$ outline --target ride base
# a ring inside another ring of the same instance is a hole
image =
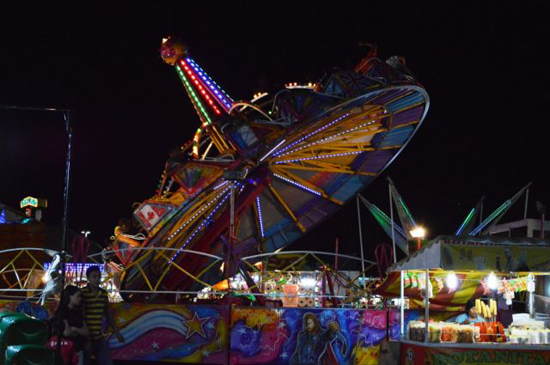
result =
[[[355,309],[291,308],[240,307],[216,305],[166,305],[130,303],[112,303],[113,315],[125,339],[125,343],[119,343],[114,336],[108,338],[113,360],[222,364],[259,364],[264,363],[289,364],[310,362],[328,364],[377,364],[380,344],[388,335],[388,312],[380,310]],[[56,303],[50,303],[44,307],[28,302],[0,301],[0,311],[23,311],[45,320],[52,316]]]

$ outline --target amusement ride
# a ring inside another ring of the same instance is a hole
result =
[[[105,261],[109,280],[125,301],[173,300],[179,293],[195,293],[206,287],[215,291],[214,285],[239,274],[251,292],[259,293],[267,287],[253,279],[254,274],[266,276],[266,258],[279,252],[330,217],[368,185],[396,158],[421,125],[429,107],[428,94],[406,66],[404,58],[395,55],[384,61],[379,59],[375,45],[353,70],[338,70],[314,83],[289,83],[276,93],[258,93],[250,100],[235,101],[213,80],[190,54],[185,43],[174,37],[163,38],[160,51],[162,60],[175,70],[201,122],[193,137],[170,154],[153,196],[134,206],[133,218],[122,221],[115,229],[110,252],[94,256],[97,262]],[[373,262],[360,259],[363,273]],[[41,269],[38,262],[32,269]]]

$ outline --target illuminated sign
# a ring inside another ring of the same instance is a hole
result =
[[[23,208],[28,207],[26,206],[36,207],[34,208],[38,207],[38,199],[33,197],[29,197],[31,196],[24,198],[20,203],[20,207]]]
[[[45,199],[40,199],[29,196],[20,201],[20,206],[21,208],[30,207],[34,208],[43,207],[47,207],[47,200]]]

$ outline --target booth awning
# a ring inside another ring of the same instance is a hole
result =
[[[550,273],[550,241],[530,238],[514,238],[489,236],[475,237],[439,236],[426,245],[422,249],[390,267],[387,272],[418,270],[434,270],[473,271],[491,271],[505,273],[515,272],[520,273],[530,272],[543,273]]]

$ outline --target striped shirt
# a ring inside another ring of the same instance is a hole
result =
[[[89,287],[88,285],[81,290],[84,300],[84,317],[91,339],[97,339],[103,336],[102,326],[103,324],[103,318],[105,317],[105,313],[109,305],[108,293],[100,287],[95,295]]]

